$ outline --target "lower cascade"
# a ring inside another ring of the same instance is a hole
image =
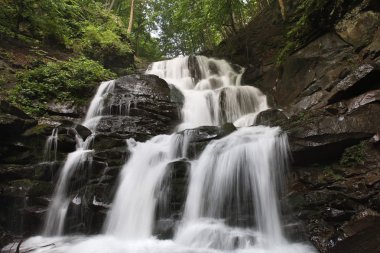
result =
[[[241,77],[244,70],[230,65],[226,61],[211,59],[201,56],[191,56],[153,63],[145,73],[156,75],[163,79],[174,89],[178,90],[183,94],[182,121],[171,135],[158,135],[145,142],[140,142],[130,138],[125,140],[130,156],[120,173],[115,197],[105,220],[102,234],[95,236],[64,235],[63,229],[69,200],[67,198],[67,182],[75,170],[91,159],[91,145],[92,137],[85,142],[78,140],[77,150],[69,155],[61,172],[46,220],[44,236],[32,237],[21,244],[20,252],[103,252],[155,252],[159,253],[182,252],[201,252],[306,253],[315,251],[309,244],[297,242],[290,242],[284,227],[283,214],[281,210],[280,199],[283,194],[289,155],[287,136],[277,127],[252,126],[258,113],[269,108],[264,94],[254,87],[240,85]],[[101,118],[110,111],[105,105],[107,94],[113,92],[115,82],[111,81],[102,84],[92,102],[84,124],[96,135],[96,128]],[[196,137],[194,128],[209,126],[221,128],[231,122],[237,130],[218,139],[212,134],[205,136],[211,140],[198,155],[190,144]],[[172,180],[180,174],[184,192],[179,192]],[[184,202],[178,206],[173,206],[170,200],[181,195]],[[10,245],[2,252],[16,252],[16,246]],[[178,162],[187,165],[178,169],[173,168]],[[46,145],[56,149],[57,143]],[[160,228],[168,233],[157,233]],[[124,111],[128,114],[130,104]],[[57,133],[53,132],[50,142]]]

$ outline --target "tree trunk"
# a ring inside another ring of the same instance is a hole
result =
[[[281,11],[281,14],[284,21],[286,19],[285,4],[285,0],[278,0]]]
[[[134,6],[135,0],[131,0],[130,16],[129,18],[128,33],[131,33],[132,31],[133,24],[134,12]]]
[[[112,0],[111,4],[110,2],[108,9],[109,7],[109,10],[112,10],[114,6],[115,2],[115,0]]]

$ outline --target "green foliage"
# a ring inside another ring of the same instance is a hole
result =
[[[111,55],[112,56],[122,57],[126,58],[134,52],[126,41],[127,36],[126,33],[122,34],[119,34],[115,31],[106,27],[95,26],[92,24],[88,24],[82,28],[82,36],[77,42],[74,46],[74,50],[78,52],[82,52],[88,57],[94,60],[98,61],[104,65],[107,65],[107,57]]]
[[[71,50],[103,63],[105,56],[111,54],[121,58],[125,57],[133,53],[129,41],[126,27],[120,18],[109,10],[105,8],[102,3],[91,0],[41,0],[37,1],[33,0],[0,0],[3,3],[5,11],[0,13],[0,32],[3,37],[14,37],[27,36],[49,45],[57,46]]]
[[[191,0],[154,0],[152,6],[155,22],[158,26],[157,33],[158,33],[161,47],[165,55],[172,56],[183,54],[193,54],[212,49],[224,39],[237,33],[239,29],[245,26],[258,11],[263,3],[268,1],[244,0],[199,0],[195,1]]]
[[[340,163],[341,165],[346,166],[355,166],[363,164],[365,162],[367,147],[365,142],[360,143],[360,144],[347,148],[344,152],[341,158]]]
[[[110,79],[116,77],[113,73],[105,69],[96,62],[83,57],[67,61],[69,62],[52,63],[18,74],[18,82],[15,88],[11,91],[10,96],[12,102],[23,109],[30,114],[39,115],[43,114],[46,109],[47,103],[55,99],[58,101],[72,101],[76,103],[85,103],[88,98],[92,96],[94,89],[98,86],[100,81]]]

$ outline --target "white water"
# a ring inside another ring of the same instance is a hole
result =
[[[21,249],[38,249],[32,252],[72,252],[95,253],[99,252],[138,253],[206,252],[299,253],[315,252],[309,245],[289,243],[283,235],[280,213],[277,201],[282,189],[282,176],[287,164],[287,140],[279,128],[259,127],[243,128],[253,124],[257,113],[268,108],[265,96],[258,90],[252,87],[240,86],[241,73],[235,72],[227,62],[200,57],[196,57],[199,64],[199,80],[191,76],[187,57],[181,57],[170,61],[154,63],[148,73],[158,75],[181,90],[185,97],[183,111],[183,123],[178,126],[178,130],[207,125],[217,125],[233,121],[242,128],[228,136],[210,143],[198,159],[191,161],[190,181],[183,218],[172,240],[158,240],[153,237],[153,230],[156,206],[158,199],[156,192],[162,183],[168,163],[186,156],[191,136],[174,134],[157,136],[144,143],[137,143],[132,140],[127,141],[132,156],[122,170],[116,196],[106,221],[104,235],[93,237],[66,237],[52,238],[34,237],[22,244]],[[104,97],[107,87],[100,87],[97,95],[90,107],[87,122],[100,114]],[[62,170],[66,178],[72,169]]]
[[[83,125],[88,127],[93,133],[92,135],[88,137],[85,141],[76,133],[75,137],[77,146],[75,151],[69,154],[62,168],[61,167],[59,178],[50,204],[47,213],[45,220],[44,230],[43,234],[46,236],[59,236],[63,234],[64,230],[64,226],[69,205],[71,201],[75,201],[68,195],[68,185],[76,170],[80,169],[89,158],[92,152],[89,148],[94,136],[94,132],[104,110],[104,101],[108,93],[113,91],[114,85],[114,81],[102,82],[95,96],[91,103],[84,122]],[[54,155],[54,160],[56,160],[58,129],[54,129],[52,134],[47,141],[45,154],[50,160],[52,151]]]
[[[54,128],[52,131],[52,132],[51,136],[49,136],[46,142],[44,149],[44,162],[55,162],[57,158],[58,140],[58,128]]]
[[[172,60],[153,63],[150,67],[147,73],[156,75],[164,79],[168,82],[176,86],[185,96],[185,100],[182,112],[183,122],[178,128],[180,130],[199,127],[200,126],[215,126],[220,125],[226,122],[236,122],[236,126],[241,127],[253,125],[254,122],[247,120],[238,120],[248,114],[256,114],[261,111],[268,109],[266,97],[257,88],[249,86],[241,86],[241,78],[243,71],[235,72],[229,64],[223,60],[210,59],[199,55],[196,59],[198,60],[201,80],[196,80],[192,77],[189,68],[189,57],[180,57]]]

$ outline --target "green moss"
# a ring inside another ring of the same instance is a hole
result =
[[[16,87],[10,93],[10,100],[17,106],[24,110],[29,114],[34,115],[43,115],[46,111],[47,105],[50,101],[55,100],[62,102],[73,102],[77,104],[84,104],[93,94],[93,90],[98,86],[100,81],[115,78],[115,74],[105,69],[98,63],[83,57],[72,59],[66,62],[51,62],[45,65],[17,74],[18,79]]]
[[[323,170],[322,174],[317,178],[321,181],[324,181],[329,182],[334,181],[338,181],[344,178],[343,177],[343,176],[335,172],[332,167],[325,167]]]
[[[341,165],[350,167],[364,164],[366,157],[367,147],[365,142],[360,143],[360,144],[350,147],[346,149],[345,150],[341,158],[340,163]]]

